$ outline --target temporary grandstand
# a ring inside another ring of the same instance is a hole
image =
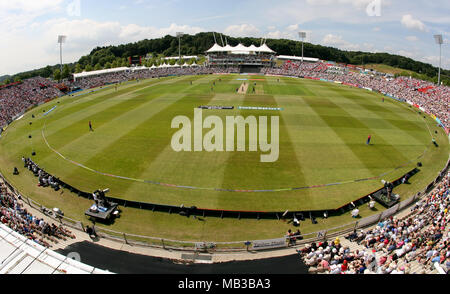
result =
[[[110,274],[110,272],[102,270],[89,266],[69,257],[64,256],[34,242],[14,231],[0,223],[0,274]]]
[[[315,63],[319,62],[321,60],[318,58],[304,57],[292,56],[284,55],[280,55],[276,57],[277,60],[286,61],[299,61]]]
[[[200,67],[195,62],[190,65],[186,63],[181,65],[176,64],[172,65],[164,63],[158,66],[153,65],[152,67],[140,66],[142,67],[123,67],[107,69],[77,73],[73,74],[73,81],[75,82],[83,79],[88,78],[100,77],[112,74],[125,74],[132,73],[140,71],[148,71],[156,69],[188,67]]]
[[[116,73],[126,72],[130,70],[130,68],[126,67],[117,67],[119,68],[104,69],[100,70],[77,73],[73,74],[73,80],[76,81],[83,78],[90,77],[99,76],[107,74]]]

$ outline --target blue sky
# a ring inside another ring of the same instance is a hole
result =
[[[305,31],[309,34],[306,41],[347,50],[357,50],[373,52],[387,52],[406,56],[437,66],[439,62],[439,47],[434,43],[433,34],[443,34],[445,43],[442,47],[442,67],[450,69],[449,35],[450,21],[450,1],[363,0],[274,0],[217,1],[193,0],[189,1],[173,0],[132,0],[128,1],[114,0],[0,0],[0,75],[20,72],[59,62],[59,48],[56,42],[58,34],[64,34],[68,36],[67,42],[64,46],[64,62],[74,62],[97,46],[114,45],[161,37],[167,34],[173,35],[178,31],[193,34],[205,31],[215,31],[234,36],[243,36],[297,39],[297,31]]]

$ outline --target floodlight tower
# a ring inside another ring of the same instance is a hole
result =
[[[443,39],[442,34],[438,35],[434,35],[435,40],[437,44],[438,44],[440,49],[439,64],[438,83],[438,86],[440,86],[440,79],[441,63],[441,47],[443,43]]]
[[[302,40],[302,64],[304,60],[304,40],[306,37],[306,32],[299,32],[299,36]]]
[[[62,64],[62,44],[66,42],[67,36],[63,35],[59,35],[58,38],[58,42],[60,45],[60,72],[62,76],[63,67]]]
[[[181,60],[181,37],[185,34],[182,32],[178,32],[177,31],[176,36],[179,40],[179,63]]]

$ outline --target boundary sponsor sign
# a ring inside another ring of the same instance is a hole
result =
[[[277,248],[287,247],[286,238],[277,238],[279,239],[261,240],[252,241],[252,249],[255,250],[264,250],[268,249]]]

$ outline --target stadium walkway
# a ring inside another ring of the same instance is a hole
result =
[[[59,240],[56,244],[51,242],[51,249],[58,252],[62,252],[71,253],[66,250],[73,248],[77,248],[77,246],[84,246],[88,243],[94,243],[95,245],[118,251],[144,256],[167,259],[182,264],[197,264],[201,263],[206,264],[234,262],[237,261],[251,261],[275,258],[293,257],[297,255],[296,249],[302,248],[304,246],[298,246],[272,251],[250,252],[224,253],[213,253],[209,254],[205,253],[197,254],[174,250],[167,250],[156,248],[125,244],[125,243],[102,238],[93,241],[86,233],[75,229],[69,228],[76,237],[75,239]],[[433,268],[423,266],[416,261],[408,263],[409,273],[417,273],[438,274],[437,270]],[[43,218],[47,223],[57,223],[55,220],[42,213],[41,211],[31,206],[25,201],[20,201],[24,206],[28,210],[34,215],[39,218]],[[343,246],[348,246],[353,251],[359,249],[360,251],[365,249],[365,247],[349,241],[342,236],[339,237]],[[406,217],[410,212],[408,207],[396,216],[398,218]],[[294,260],[298,260],[299,265],[303,266],[303,262],[300,257],[295,257]],[[381,254],[377,253],[377,259]],[[374,225],[369,228],[376,227]]]
[[[99,238],[94,241],[84,232],[68,227],[68,229],[77,237],[74,239],[58,240],[58,243],[48,242],[52,245],[51,249],[56,251],[58,250],[62,250],[76,243],[87,242],[95,243],[97,245],[113,249],[137,254],[182,261],[190,263],[215,263],[235,261],[240,261],[281,257],[297,254],[296,248],[289,248],[275,251],[253,252],[223,253],[217,253],[209,254],[203,253],[199,255],[183,251],[173,250],[166,250],[157,248],[126,244],[126,243],[103,238]],[[45,222],[58,224],[58,222],[43,213],[34,207],[29,205],[26,201],[18,201],[29,211],[38,218],[43,218]]]

